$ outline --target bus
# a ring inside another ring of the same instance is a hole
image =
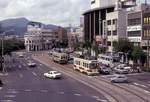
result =
[[[73,70],[78,70],[79,72],[84,73],[88,75],[97,75],[99,73],[98,70],[98,65],[97,60],[92,60],[88,59],[78,58],[74,57],[74,63],[72,64],[74,64],[73,68],[75,69]]]
[[[112,67],[114,66],[116,62],[119,62],[119,57],[115,56],[108,55],[104,54],[99,54],[97,59],[99,63]]]
[[[68,54],[60,52],[53,51],[55,52],[52,53],[52,57],[53,61],[61,64],[66,64],[68,61]]]

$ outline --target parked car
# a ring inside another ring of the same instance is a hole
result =
[[[62,74],[60,72],[54,71],[49,71],[48,73],[44,73],[44,76],[48,78],[56,79],[61,78]]]
[[[114,72],[118,74],[128,74],[129,72],[126,68],[125,70],[123,66],[122,68],[117,67],[115,69],[114,67]]]
[[[0,86],[4,85],[3,84],[2,80],[0,78]]]
[[[30,67],[35,67],[36,65],[37,64],[33,62],[29,62],[28,65]]]
[[[128,82],[128,80],[127,76],[123,75],[115,75],[115,76],[111,78],[111,82],[116,83],[121,83]]]

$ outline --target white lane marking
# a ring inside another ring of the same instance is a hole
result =
[[[0,87],[0,90],[2,90],[2,87]]]
[[[97,96],[92,96],[93,98],[98,99],[100,98]]]
[[[19,74],[19,77],[22,78],[23,78],[23,74]]]
[[[5,93],[8,93],[15,94],[20,92],[14,90],[10,91],[10,90]]]
[[[0,102],[15,102],[12,100],[0,100]]]
[[[64,94],[64,92],[59,92],[59,94]]]
[[[143,91],[150,94],[150,91],[145,90]]]
[[[35,76],[36,76],[38,75],[34,72],[31,73]]]
[[[15,95],[4,95],[5,98],[15,98],[17,96]]]
[[[106,100],[100,99],[96,99],[97,101],[104,102],[109,102]]]
[[[33,90],[27,89],[23,91],[27,92],[31,92]]]
[[[47,90],[39,90],[42,92],[47,93],[49,91]]]
[[[140,84],[137,83],[133,83],[134,85],[139,86],[146,88],[149,88],[147,86]]]
[[[81,94],[75,93],[77,94],[73,94],[76,96],[81,96]]]

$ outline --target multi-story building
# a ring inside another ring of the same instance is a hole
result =
[[[58,38],[58,37],[57,33],[56,33],[49,29],[44,29],[44,25],[40,23],[36,22],[32,22],[28,23],[27,29],[27,33],[24,35],[25,45],[27,51],[34,51],[47,50],[51,48],[52,48],[52,47],[54,43],[54,40],[55,42]]]
[[[104,26],[103,24],[105,30],[102,31],[104,31],[103,34],[107,35],[107,43],[108,51],[112,52],[113,50],[113,42],[116,41],[117,41],[121,38],[126,38],[126,16],[125,16],[127,12],[125,9],[120,9],[116,10],[114,12],[106,13],[106,21],[103,22]]]
[[[95,42],[97,37],[97,36],[101,36],[98,38],[102,38],[102,41],[101,43],[105,43],[103,41],[106,41],[107,33],[106,35],[102,34],[106,31],[103,30],[105,30],[103,25],[105,25],[102,23],[106,21],[106,16],[108,13],[115,12],[115,9],[122,8],[126,8],[134,6],[136,2],[136,0],[91,0],[91,9],[86,11],[83,15],[84,15],[84,40],[86,41],[90,41],[92,44],[94,40]]]
[[[145,50],[148,44],[148,39],[150,39],[150,5],[144,4],[142,4],[136,7],[132,10],[128,12],[127,17],[127,34],[129,41],[133,43],[136,46],[142,46]]]

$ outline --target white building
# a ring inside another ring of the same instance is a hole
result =
[[[27,27],[27,32],[24,37],[26,50],[29,51],[34,51],[47,50],[51,48],[52,48],[52,47],[54,43],[54,41],[55,41],[58,39],[58,35],[51,30],[45,29],[44,28],[42,24],[40,23],[34,22],[30,22]]]
[[[112,52],[113,50],[113,42],[116,41],[117,41],[121,38],[126,38],[126,15],[127,11],[124,9],[119,9],[113,12],[107,13],[106,14],[106,21],[103,22],[104,28],[106,30],[102,30],[105,32],[102,34],[106,34],[107,36],[107,41],[108,51]]]

